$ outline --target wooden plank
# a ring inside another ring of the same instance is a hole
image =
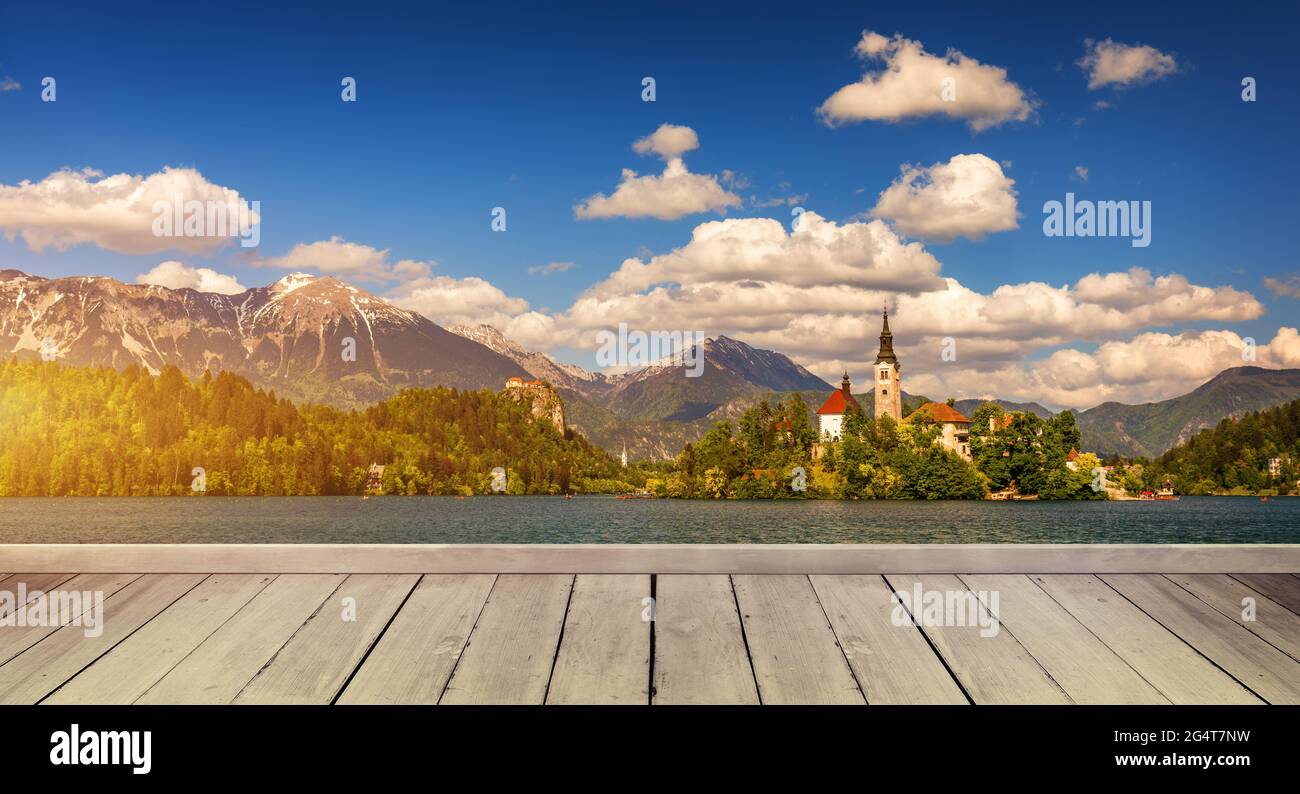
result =
[[[255,574],[217,574],[208,578],[47,698],[45,702],[52,705],[84,704],[91,705],[131,704],[240,610],[272,580],[272,576]]]
[[[649,704],[651,612],[650,577],[646,575],[583,575],[576,576],[560,647],[545,701],[554,704]]]
[[[807,576],[797,575],[741,575],[732,578],[761,700],[766,704],[863,704],[865,700]]]
[[[437,704],[459,659],[496,579],[490,574],[425,575],[338,700],[339,704]]]
[[[1300,614],[1300,578],[1283,574],[1232,574],[1232,576],[1262,594],[1286,607],[1295,613]]]
[[[810,576],[814,589],[838,638],[845,655],[870,704],[968,704],[968,700],[918,628],[910,621],[900,626],[891,620],[898,605],[891,590],[882,577],[873,575]]]
[[[1157,574],[1136,574],[1116,575],[1106,574],[1102,579],[1140,608],[1268,702],[1275,704],[1300,704],[1300,664],[1221,614],[1165,577]]]
[[[1289,574],[1300,571],[1300,544],[615,544],[0,544],[0,564],[5,570],[102,572],[297,573],[633,573],[656,574],[693,573],[766,574],[995,573],[1073,573],[1118,572],[1217,573],[1228,571]]]
[[[286,574],[278,577],[258,593],[240,610],[134,702],[140,704],[226,704],[231,702],[241,690],[274,656],[347,577],[341,574]]]
[[[501,575],[498,579],[470,636],[469,642],[440,702],[450,704],[543,704],[558,648],[574,577],[570,575]]]
[[[1300,616],[1278,603],[1230,576],[1221,574],[1170,574],[1169,578],[1228,618],[1294,658],[1300,661]],[[1243,601],[1248,598],[1254,602],[1254,620],[1246,620],[1244,616],[1245,607]]]
[[[22,627],[16,626],[0,628],[0,665],[7,662],[56,631],[59,626],[43,625]],[[75,591],[83,593],[102,594],[105,601],[123,587],[140,577],[138,574],[82,574],[62,583],[61,590],[66,592]],[[88,605],[83,598],[82,609],[74,609],[68,617],[72,619],[78,619]]]
[[[329,704],[334,700],[417,583],[419,577],[412,575],[352,575],[345,580],[233,701],[242,704]]]
[[[1096,577],[1088,575],[1033,575],[1032,579],[1071,614],[1174,704],[1196,704],[1217,705],[1262,703],[1259,699],[1181,640]]]
[[[716,704],[758,704],[759,700],[730,578],[725,575],[669,575],[656,577],[654,689],[653,702],[657,704],[683,705]]]
[[[0,619],[7,617],[21,607],[35,600],[39,594],[55,588],[73,578],[74,574],[66,573],[34,573],[30,574],[15,574],[8,578],[4,583],[0,583],[0,590],[9,593],[10,597],[0,601]],[[23,604],[16,603],[21,596]]]
[[[1169,700],[1162,695],[1138,673],[1060,605],[1037,584],[1024,575],[966,575],[960,577],[971,590],[997,596],[999,621],[1051,676],[1075,703],[1095,705],[1118,704],[1168,704]]]
[[[976,704],[1057,704],[1070,702],[1063,690],[1011,633],[1000,628],[992,630],[992,617],[982,605],[975,604],[975,616],[966,611],[962,618],[967,625],[959,625],[955,614],[951,620],[937,620],[955,625],[929,625],[922,612],[922,629]],[[919,583],[923,594],[933,591],[958,594],[968,592],[961,580],[952,575],[933,575],[891,574],[886,577],[893,590],[913,593]]]
[[[206,578],[197,574],[150,574],[139,578],[105,600],[102,634],[89,638],[81,627],[64,626],[45,639],[0,667],[0,704],[34,704],[87,667]]]

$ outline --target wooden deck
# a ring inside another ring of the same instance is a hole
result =
[[[1110,567],[1082,573],[1063,563],[1039,574],[1022,568],[1045,559],[1032,550],[1005,554],[1002,566],[981,563],[978,574],[942,567],[974,558],[953,547],[932,547],[929,566],[914,554],[905,571],[838,571],[832,546],[801,558],[809,572],[744,572],[775,563],[734,557],[715,572],[621,572],[632,557],[593,547],[568,547],[572,571],[557,570],[565,555],[538,554],[530,571],[491,573],[465,555],[422,574],[393,563],[394,573],[371,570],[381,563],[343,547],[333,547],[334,570],[318,570],[330,558],[276,556],[286,572],[237,570],[249,547],[174,547],[147,566],[146,548],[114,557],[103,547],[0,547],[0,569],[54,571],[58,563],[100,561],[64,572],[0,574],[0,591],[100,591],[105,596],[103,633],[91,638],[78,626],[0,626],[0,704],[302,703],[307,704],[958,704],[975,703],[1298,704],[1300,694],[1300,547],[1190,547],[1213,551],[1162,557],[1178,570],[1153,569],[1161,554],[1131,547],[1074,547]],[[893,593],[918,587],[924,592],[997,594],[995,632],[967,625],[898,624]],[[645,558],[670,570],[700,565],[639,548]],[[855,558],[858,569],[905,559],[878,548],[873,565]],[[418,548],[384,547],[394,559],[421,559]],[[1255,620],[1243,620],[1243,599],[1253,599]],[[514,569],[529,567],[517,546]]]

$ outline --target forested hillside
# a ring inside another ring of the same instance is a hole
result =
[[[107,368],[74,368],[53,363],[0,361],[0,496],[153,495],[204,493],[215,495],[362,494],[370,463],[385,464],[384,491],[407,494],[463,494],[491,492],[494,467],[507,469],[506,490],[511,493],[605,492],[626,490],[617,461],[579,436],[563,437],[549,423],[532,421],[525,408],[487,391],[464,392],[445,388],[407,390],[361,411],[347,411],[316,405],[297,405],[225,372],[191,381],[171,365],[155,377],[136,366],[120,372]]]
[[[1163,475],[1172,478],[1176,488],[1182,493],[1265,492],[1291,493],[1297,491],[1296,482],[1300,475],[1300,400],[1223,420],[1213,429],[1202,431],[1183,444],[1165,453],[1153,467]],[[1277,460],[1277,474],[1269,473],[1269,460]]]

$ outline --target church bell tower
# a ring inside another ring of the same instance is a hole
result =
[[[900,365],[892,345],[892,335],[888,323],[887,305],[883,312],[883,324],[880,336],[880,345],[874,366],[874,416],[877,420],[882,416],[888,415],[898,422],[902,419]]]

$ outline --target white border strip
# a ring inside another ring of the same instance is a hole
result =
[[[495,544],[473,545],[373,544],[0,544],[0,570],[28,573],[588,573],[689,574],[1074,573],[1300,573],[1300,544],[776,544]]]

